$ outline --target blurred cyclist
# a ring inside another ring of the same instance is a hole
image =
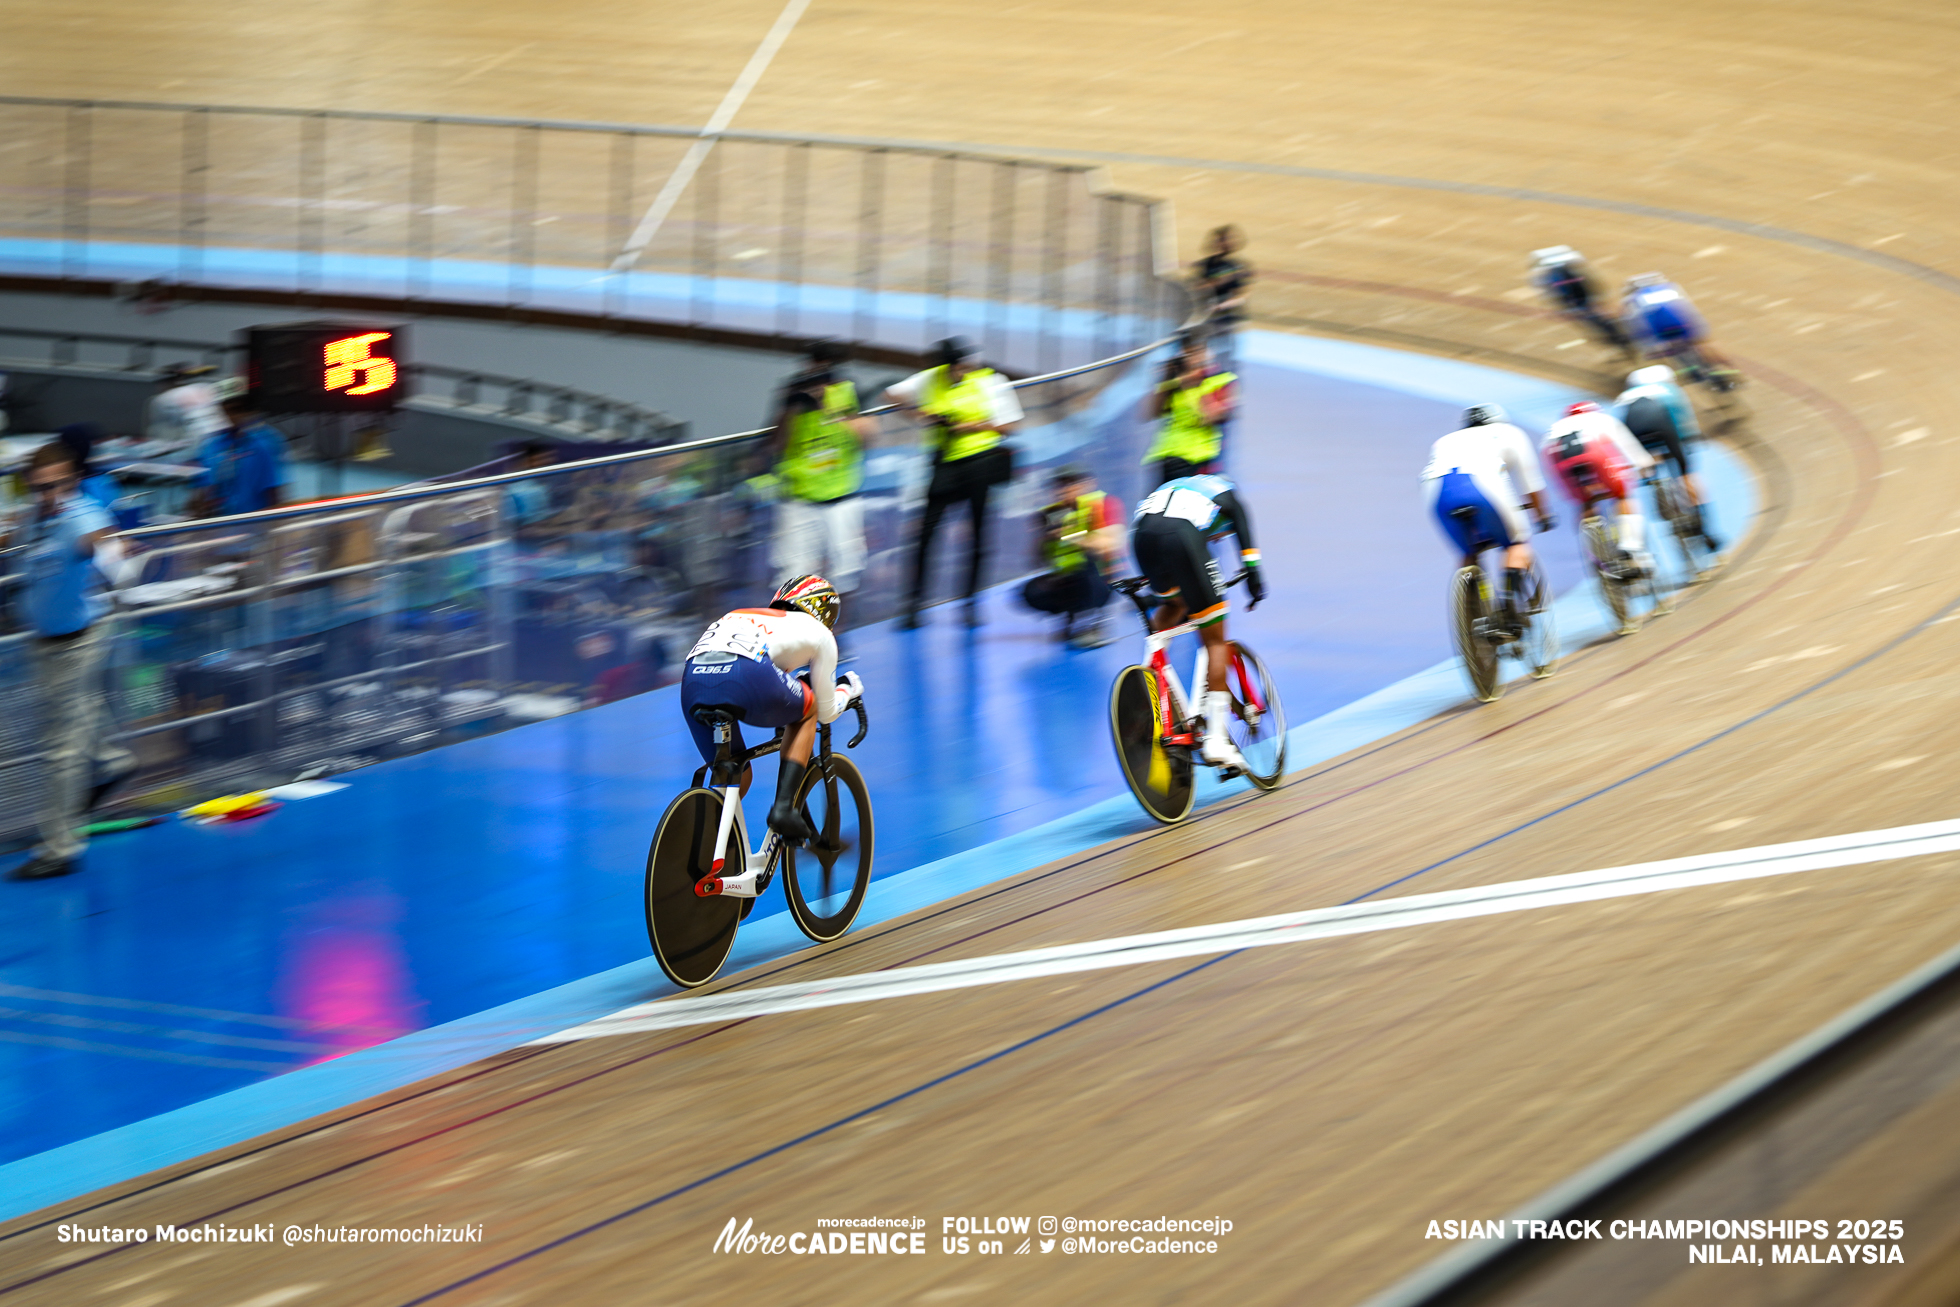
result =
[[[1195,623],[1208,656],[1206,686],[1193,688],[1197,706],[1207,724],[1201,752],[1204,761],[1244,771],[1246,763],[1226,733],[1232,709],[1226,681],[1231,659],[1227,645],[1225,583],[1209,550],[1209,542],[1233,533],[1236,537],[1251,597],[1248,609],[1255,608],[1267,593],[1260,572],[1260,555],[1252,539],[1247,515],[1230,481],[1220,476],[1203,474],[1166,481],[1141,502],[1132,523],[1131,542],[1136,561],[1153,592],[1164,600],[1153,618],[1153,630],[1166,630],[1189,619]]]
[[[1634,370],[1627,376],[1628,386],[1615,401],[1618,418],[1652,455],[1671,462],[1695,505],[1699,535],[1710,552],[1719,554],[1721,547],[1707,525],[1705,495],[1691,470],[1685,441],[1699,438],[1701,434],[1693,407],[1676,381],[1673,370],[1662,363]]]
[[[1495,403],[1467,407],[1462,416],[1463,427],[1436,440],[1422,475],[1424,495],[1440,527],[1462,554],[1462,566],[1475,565],[1481,542],[1492,542],[1504,549],[1505,578],[1500,617],[1508,636],[1514,639],[1523,624],[1520,613],[1530,589],[1529,573],[1533,560],[1523,509],[1528,502],[1540,534],[1556,524],[1544,501],[1544,476],[1529,437]]]
[[[722,708],[736,717],[733,748],[742,749],[741,721],[766,729],[789,727],[781,752],[777,793],[767,818],[769,828],[790,841],[808,840],[813,833],[793,802],[811,757],[817,724],[835,721],[863,691],[855,672],[836,682],[837,649],[833,633],[840,603],[836,590],[821,576],[797,576],[782,584],[767,608],[735,609],[710,625],[689,653],[681,679],[683,715],[700,755],[710,764],[717,753],[712,728],[694,718],[696,707]],[[753,776],[746,766],[740,784],[745,795]],[[795,674],[807,667],[807,680]]]
[[[1644,547],[1644,521],[1635,496],[1640,477],[1656,460],[1618,419],[1600,410],[1596,403],[1584,401],[1570,405],[1565,416],[1551,427],[1541,444],[1541,450],[1584,513],[1603,498],[1615,502],[1618,547],[1622,554],[1618,575],[1629,578],[1652,574],[1653,562]]]
[[[1630,356],[1634,354],[1632,344],[1618,322],[1599,306],[1599,288],[1579,252],[1568,246],[1560,245],[1533,251],[1533,281],[1563,315],[1585,322],[1607,343]]]
[[[1658,272],[1636,274],[1627,282],[1622,303],[1622,314],[1628,334],[1647,356],[1659,359],[1682,356],[1690,366],[1690,379],[1700,379],[1697,375],[1703,368],[1735,377],[1734,368],[1708,343],[1706,323],[1683,291]]]

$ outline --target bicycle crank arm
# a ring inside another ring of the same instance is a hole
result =
[[[723,897],[756,898],[761,891],[757,884],[758,872],[753,869],[734,876],[710,876],[695,882],[694,891],[698,897]]]

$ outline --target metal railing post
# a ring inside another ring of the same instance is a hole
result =
[[[808,178],[812,143],[801,142],[785,147],[783,215],[778,266],[778,294],[776,329],[782,335],[792,334],[800,327],[804,245],[807,222]]]
[[[186,112],[182,120],[182,175],[180,185],[179,245],[180,251],[178,281],[182,284],[195,284],[202,279],[207,215],[209,109],[200,107]]]
[[[716,318],[716,252],[719,241],[719,181],[722,150],[710,150],[703,159],[693,180],[693,224],[690,320],[694,326],[711,326]]]
[[[405,271],[406,293],[410,299],[428,297],[431,287],[431,272],[434,248],[435,200],[438,152],[437,121],[424,118],[411,126],[409,181],[409,210],[407,260]]]
[[[858,251],[853,308],[852,336],[866,342],[874,337],[882,253],[883,179],[886,151],[874,148],[863,152],[858,215]]]
[[[1056,321],[1064,307],[1066,298],[1063,280],[1066,263],[1068,212],[1071,184],[1076,175],[1058,168],[1049,171],[1045,210],[1041,302],[1041,325],[1037,353],[1038,367],[1043,371],[1053,370],[1057,347]]]
[[[259,770],[276,747],[278,732],[275,663],[276,630],[275,597],[270,583],[277,572],[272,554],[272,530],[262,522],[253,528],[246,584],[258,593],[247,600],[244,618],[245,650],[257,653],[258,668],[254,679],[257,711],[252,714],[254,769]]]
[[[609,162],[608,218],[605,249],[601,251],[600,267],[609,271],[604,277],[602,311],[609,316],[624,313],[630,304],[630,270],[610,272],[612,261],[625,246],[631,235],[633,220],[630,210],[634,186],[637,138],[633,133],[619,132],[612,135]]]
[[[86,277],[88,268],[88,247],[90,240],[90,205],[92,166],[92,104],[76,104],[69,107],[66,118],[63,188],[63,234],[62,277],[66,280],[77,280]]]
[[[1005,324],[1008,303],[1011,297],[1014,223],[1019,174],[1017,163],[1010,161],[996,165],[990,237],[990,272],[986,313],[987,355],[997,359],[1006,352],[1007,328]]]
[[[296,289],[303,293],[319,289],[324,248],[326,114],[310,114],[300,118],[299,168],[297,227]]]
[[[1095,299],[1098,312],[1091,356],[1100,357],[1110,352],[1115,323],[1117,284],[1122,229],[1120,200],[1107,196],[1094,198],[1097,232],[1095,270]]]
[[[518,129],[514,136],[511,172],[510,227],[508,262],[507,303],[512,308],[530,301],[532,287],[532,273],[535,255],[538,153],[541,128],[533,125]]]
[[[927,295],[937,300],[936,317],[927,319],[923,344],[952,334],[950,310],[953,249],[953,220],[957,157],[944,154],[933,161],[930,188],[930,224],[928,254]]]

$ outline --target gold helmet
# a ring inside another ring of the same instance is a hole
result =
[[[840,598],[834,586],[824,577],[813,575],[799,575],[785,582],[774,595],[769,606],[774,608],[800,610],[819,620],[829,629],[835,629],[840,607]]]

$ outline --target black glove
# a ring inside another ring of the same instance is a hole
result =
[[[1557,527],[1557,520],[1549,511],[1537,516],[1535,526],[1537,533],[1541,534],[1548,533]]]
[[[1255,566],[1247,569],[1246,584],[1252,599],[1248,605],[1248,611],[1256,607],[1266,597],[1266,588],[1259,568]]]

